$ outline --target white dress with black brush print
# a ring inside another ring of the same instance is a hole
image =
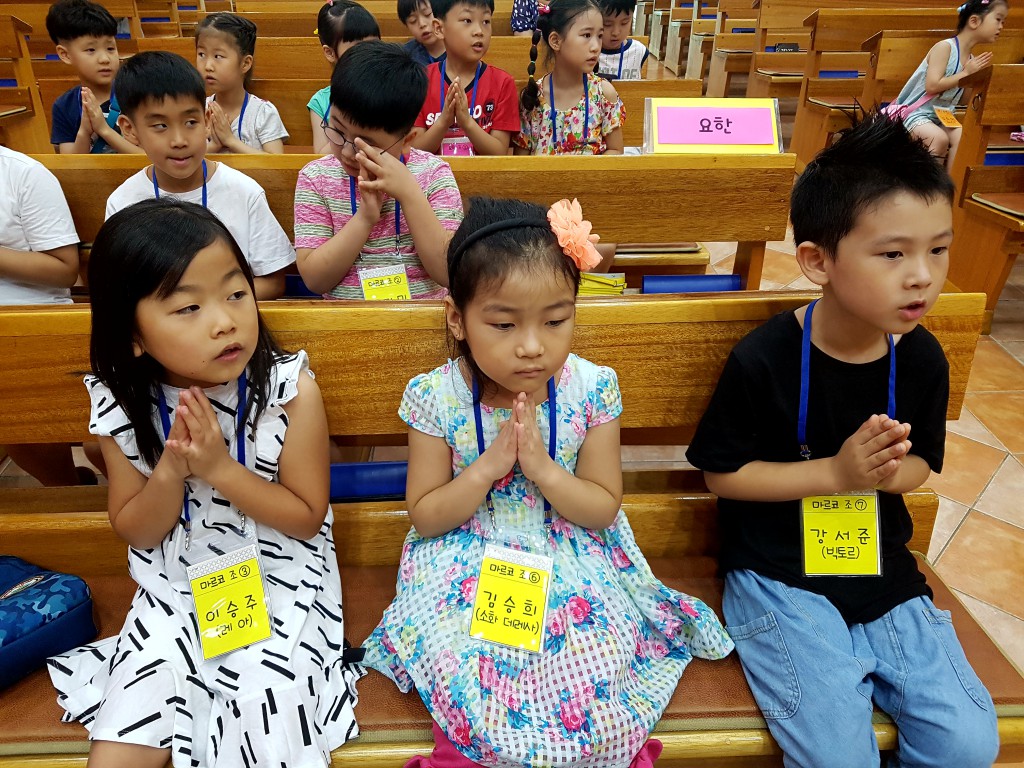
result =
[[[156,549],[128,549],[129,570],[139,586],[120,634],[50,659],[49,670],[67,723],[78,720],[91,732],[89,738],[169,748],[174,768],[209,766],[284,766],[300,768],[328,765],[330,751],[358,734],[353,711],[361,668],[343,663],[344,639],[340,585],[330,512],[317,535],[305,542],[247,520],[248,538],[243,535],[240,512],[198,477],[188,478],[193,538],[187,551],[182,523],[176,526]],[[274,631],[271,639],[204,662],[185,567],[251,542],[254,525],[272,608]],[[304,351],[278,360],[273,373],[269,403],[255,427],[246,425],[246,466],[264,479],[275,480],[288,420],[283,405],[296,396],[299,377],[310,374]],[[106,386],[92,375],[85,379],[92,401],[90,433],[113,437],[134,466],[148,476],[152,470],[138,458],[134,430]],[[206,389],[233,457],[235,453],[237,381]],[[180,389],[163,387],[173,417]],[[160,415],[154,402],[153,421],[160,432]]]

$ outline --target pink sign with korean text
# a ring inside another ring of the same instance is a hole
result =
[[[744,153],[757,154],[781,152],[777,105],[775,99],[648,99],[646,104],[645,153]]]

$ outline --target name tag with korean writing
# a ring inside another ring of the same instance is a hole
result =
[[[644,154],[679,154],[706,153],[714,146],[716,154],[758,154],[781,153],[782,145],[777,100],[771,99],[646,98],[645,103]]]
[[[936,107],[934,110],[937,117],[943,126],[949,128],[957,128],[962,126],[951,109],[941,108]]]
[[[400,264],[393,266],[384,266],[360,270],[359,276],[364,299],[369,300],[410,300],[410,289],[405,266]]]
[[[536,653],[542,649],[547,601],[553,565],[550,557],[510,549],[489,544],[485,548],[473,609],[470,635],[475,638]]]
[[[873,491],[808,497],[801,500],[804,573],[808,576],[881,576],[880,523],[877,492]]]
[[[445,157],[456,156],[460,156],[467,157],[475,155],[474,147],[469,138],[465,137],[443,138],[440,149],[440,155]]]
[[[186,572],[195,605],[204,659],[210,659],[267,639],[272,635],[270,608],[264,583],[257,547],[253,544],[224,555],[187,567]]]

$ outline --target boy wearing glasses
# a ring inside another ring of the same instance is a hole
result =
[[[344,52],[332,75],[329,114],[322,127],[328,139],[331,154],[307,164],[299,173],[295,195],[295,239],[298,269],[307,287],[329,299],[413,299],[442,297],[448,282],[446,260],[448,242],[462,220],[462,199],[449,165],[433,155],[413,148],[413,124],[425,97],[428,82],[422,67],[397,45],[369,40]]]

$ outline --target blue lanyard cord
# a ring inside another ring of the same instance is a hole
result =
[[[205,209],[208,207],[207,178],[207,164],[204,158],[202,162],[203,179],[202,192],[202,205]],[[152,178],[154,190],[154,195],[155,199],[160,199],[160,190],[158,184],[155,164],[152,168]]]
[[[482,64],[478,62],[474,78],[471,97],[470,114],[471,119],[475,120],[474,112],[477,101],[477,90],[479,83]],[[444,109],[446,66],[446,61],[442,60],[439,65],[440,73],[440,110],[442,113]]]
[[[395,198],[395,248],[396,252],[400,252],[399,245],[401,217],[401,210],[399,201]],[[349,176],[350,196],[351,213],[354,217],[358,209],[356,198],[356,190],[357,186],[355,177]],[[404,154],[400,158],[403,164],[407,163]]]
[[[243,102],[238,119],[237,135],[239,140],[242,140],[242,125],[246,109],[249,102],[250,94],[246,91],[244,91],[244,97]],[[214,95],[212,100],[216,101],[216,95]]]
[[[555,460],[557,440],[557,407],[555,379],[553,377],[548,380],[547,386],[548,390],[549,426],[548,452],[550,457]],[[473,383],[473,396],[478,456],[482,456],[486,448],[482,420],[481,403],[478,380],[474,376]],[[545,518],[545,526],[551,526],[551,507],[546,498],[544,502]],[[492,491],[488,489],[487,500],[493,523],[493,514]]]
[[[236,437],[236,459],[244,467],[246,463],[245,434],[245,412],[247,388],[247,378],[244,370],[237,381],[238,393]],[[157,390],[159,410],[165,441],[168,437],[171,428],[170,413],[162,387],[158,386]],[[184,495],[183,508],[184,527],[186,536],[185,543],[186,550],[190,548],[191,536],[191,519],[189,507],[189,491],[186,483]],[[241,520],[241,528],[245,529],[245,517],[242,513]]]
[[[627,43],[623,42],[620,47],[619,60],[617,80],[621,80],[622,76],[624,53]]]
[[[553,81],[553,75],[549,74],[550,119],[552,127],[552,143],[557,148],[558,137],[557,124],[557,112],[555,107],[555,103]],[[589,112],[589,86],[587,75],[583,74],[583,80],[584,94],[583,98],[584,108],[584,121],[582,135],[584,144],[589,143],[588,138]]]
[[[800,447],[800,455],[806,460],[811,459],[811,452],[807,443],[806,431],[808,404],[812,314],[818,300],[814,300],[807,308],[804,319],[801,348],[800,385],[800,393],[798,419],[798,440]],[[888,333],[889,366],[887,416],[891,419],[895,419],[896,354],[893,336]]]

